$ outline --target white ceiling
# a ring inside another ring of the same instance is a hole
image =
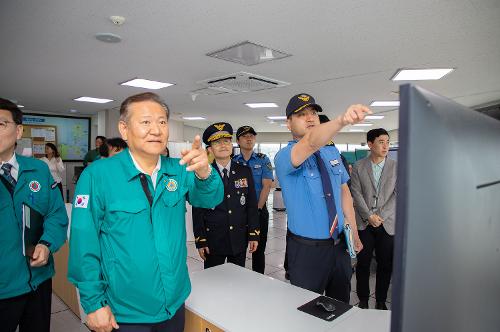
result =
[[[352,103],[368,103],[374,100],[397,99],[398,85],[388,79],[401,67],[456,67],[456,71],[439,81],[420,83],[425,87],[471,107],[500,99],[500,0],[432,0],[410,1],[399,0],[283,1],[260,0],[178,1],[89,0],[83,1],[53,0],[36,1],[2,0],[0,4],[0,73],[0,96],[17,100],[28,110],[69,114],[69,109],[76,109],[81,114],[93,114],[105,108],[116,108],[126,96],[145,91],[138,88],[124,87],[117,84],[136,77],[174,83],[175,86],[156,91],[168,102],[175,120],[183,116],[205,116],[208,122],[185,122],[189,125],[203,127],[215,121],[229,121],[235,128],[244,124],[252,124],[257,131],[278,132],[287,130],[266,120],[266,115],[282,115],[290,96],[303,91],[312,94],[331,119]],[[287,87],[255,93],[200,96],[193,102],[189,92],[199,88],[195,81],[245,71],[292,83]],[[246,39],[291,54],[288,58],[249,67],[205,56],[209,52],[241,42]],[[115,99],[113,103],[105,105],[82,103],[71,100],[79,95]],[[110,32],[122,36],[123,42],[116,44],[108,44],[95,40],[94,35],[99,32]],[[397,128],[397,111],[386,113],[386,119],[373,122],[390,130]],[[276,102],[281,108],[252,110],[244,106],[245,102]],[[109,19],[112,14],[126,16],[125,25],[115,27]],[[374,112],[391,110],[385,107]]]

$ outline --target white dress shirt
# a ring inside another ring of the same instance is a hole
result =
[[[0,167],[4,164],[5,163],[7,163],[12,165],[11,171],[11,175],[16,181],[18,180],[19,168],[19,164],[17,161],[17,160],[15,152],[12,157],[6,162],[2,162],[0,163]],[[4,173],[2,169],[0,168],[0,173],[1,174],[3,174]]]

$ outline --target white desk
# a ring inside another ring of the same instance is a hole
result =
[[[203,319],[228,332],[263,332],[270,331],[302,332],[317,331],[364,332],[368,329],[372,332],[390,332],[390,311],[364,310],[355,307],[330,323],[297,310],[296,308],[317,297],[318,294],[251,271],[232,264],[226,264],[209,269],[195,272],[191,274],[192,292],[186,303],[186,308]]]

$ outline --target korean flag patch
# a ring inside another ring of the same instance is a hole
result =
[[[75,208],[86,208],[88,207],[89,195],[77,195],[74,204]]]

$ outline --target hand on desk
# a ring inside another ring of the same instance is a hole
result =
[[[90,330],[97,332],[110,332],[114,329],[119,329],[119,326],[116,321],[114,315],[113,315],[109,306],[105,306],[87,315],[87,324]]]
[[[209,255],[210,253],[209,248],[207,247],[201,247],[203,248],[199,248],[198,251],[200,256],[203,260],[204,262],[206,259],[206,255]]]

